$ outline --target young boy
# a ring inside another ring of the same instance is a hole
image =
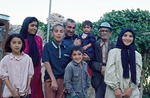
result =
[[[84,61],[89,62],[91,58],[92,60],[94,53],[93,45],[95,44],[96,40],[95,36],[91,32],[93,26],[91,21],[87,20],[83,22],[82,25],[83,29],[83,33],[80,35],[79,35],[78,39],[82,40],[81,41],[81,47],[83,48],[84,52],[84,59],[83,57]],[[90,86],[88,90],[88,98],[95,98],[95,94],[94,90],[90,84]],[[92,75],[90,68],[88,66],[88,72],[91,77]]]
[[[52,41],[45,44],[43,51],[42,60],[44,64],[46,69],[45,72],[44,80],[45,82],[45,97],[48,98],[64,98],[63,92],[64,88],[63,83],[64,82],[63,80],[65,68],[69,62],[70,60],[69,54],[66,47],[63,42],[62,40],[64,35],[64,29],[62,25],[58,24],[57,24],[53,27],[52,31],[53,39]]]
[[[84,60],[83,62],[83,55],[84,53],[81,47],[77,46],[74,46],[71,50],[70,56],[72,59],[72,60],[67,66],[65,70],[64,81],[65,86],[66,90],[66,98],[87,98],[87,89],[89,88],[90,82],[90,78],[87,71],[87,64]]]

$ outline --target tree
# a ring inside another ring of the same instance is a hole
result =
[[[113,28],[113,33],[111,39],[111,40],[116,41],[118,35],[122,28],[128,27],[133,29],[136,33],[136,38],[135,43],[136,41],[137,51],[138,51],[142,54],[143,60],[143,70],[142,74],[141,83],[140,90],[141,88],[141,93],[146,93],[150,94],[150,83],[149,85],[147,81],[150,74],[150,40],[150,34],[146,32],[150,32],[150,12],[145,10],[145,11],[140,10],[140,9],[135,10],[131,9],[133,10],[125,9],[127,10],[117,11],[112,10],[112,12],[105,13],[98,21],[93,23],[93,32],[96,36],[98,31],[97,29],[102,22],[106,21],[110,23]],[[79,23],[77,26],[79,25],[80,27]],[[80,30],[76,30],[79,31],[81,31]],[[78,27],[76,28],[78,29]],[[144,89],[143,87],[144,85]],[[142,98],[142,96],[140,97]],[[146,34],[148,35],[145,35]]]
[[[98,21],[93,23],[93,31],[92,31],[96,37],[97,36],[98,28],[102,22],[106,21],[110,23],[113,28],[113,33],[111,39],[111,40],[116,41],[118,35],[122,28],[126,27],[133,28],[133,29],[136,33],[136,38],[135,43],[136,41],[137,51],[138,51],[142,54],[143,60],[143,70],[141,80],[141,85],[140,87],[141,91],[141,95],[143,92],[149,94],[150,97],[150,82],[147,81],[150,76],[150,33],[149,35],[150,29],[150,12],[145,10],[140,10],[139,8],[135,10],[131,9],[130,11],[129,9],[118,11],[112,10],[112,12],[108,12],[103,15]],[[79,34],[83,31],[82,30],[81,23],[78,22],[77,24],[76,33]],[[144,85],[144,89],[143,87]],[[142,98],[142,96],[140,97]]]

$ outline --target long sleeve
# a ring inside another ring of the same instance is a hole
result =
[[[31,78],[32,78],[32,77],[34,73],[34,69],[31,57],[29,60],[29,67],[28,71],[29,69],[28,73],[28,77]]]
[[[142,60],[141,53],[140,55],[137,51],[136,53],[136,85],[133,83],[131,83],[131,88],[136,89],[134,88],[138,87],[139,83],[140,85],[140,80],[142,68]]]
[[[74,89],[73,91],[72,81],[71,83],[71,78],[73,74],[72,73],[71,66],[67,66],[65,70],[64,79],[65,89],[67,90],[67,94],[68,92],[71,96],[72,97],[76,95]]]
[[[113,49],[109,51],[107,64],[106,65],[105,75],[104,79],[105,83],[113,89],[119,88],[119,80],[116,73],[117,72],[116,67],[116,59],[115,61],[116,57],[116,52],[118,52],[114,49]]]
[[[8,72],[5,61],[6,61],[5,58],[5,57],[1,60],[0,65],[0,78],[3,80],[8,79]]]

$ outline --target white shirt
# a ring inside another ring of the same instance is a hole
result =
[[[9,79],[11,85],[17,92],[19,89],[19,94],[20,92],[23,96],[25,94],[23,93],[27,86],[27,82],[28,78],[32,78],[32,77],[34,73],[34,69],[33,65],[32,60],[27,54],[21,53],[23,54],[19,57],[21,58],[17,58],[11,53],[8,54],[1,60],[0,65],[0,77],[2,80]],[[3,93],[3,97],[8,97],[12,96],[12,95],[7,86],[5,85]]]

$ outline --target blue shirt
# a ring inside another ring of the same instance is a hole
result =
[[[74,41],[78,36],[75,34],[72,36],[65,36],[63,39],[63,41],[67,47],[68,47],[72,46],[73,48],[74,44],[73,45]]]
[[[82,40],[81,41],[81,47],[82,47],[90,43],[92,44],[92,46],[88,48],[84,51],[90,58],[91,59],[92,59],[94,54],[94,50],[93,45],[95,44],[96,40],[95,36],[93,35],[95,34],[89,33],[86,38],[83,39],[82,36],[83,32],[82,34],[78,36],[78,39]]]
[[[63,78],[64,74],[65,67],[66,67],[70,60],[69,54],[68,54],[69,52],[65,45],[64,44],[63,42],[61,45],[60,45],[54,41],[46,43],[43,50],[42,60],[43,64],[45,62],[49,62],[51,66],[53,73],[56,79],[61,78]],[[44,80],[50,79],[50,77],[45,69],[45,73]]]
[[[81,65],[78,64],[73,61],[71,61],[67,66],[65,70],[64,81],[65,87],[67,91],[68,95],[69,93],[71,97],[75,96],[76,95],[80,97],[78,98],[87,98],[87,89],[89,88],[90,82],[90,78],[87,71],[87,63],[84,61],[81,62]]]

